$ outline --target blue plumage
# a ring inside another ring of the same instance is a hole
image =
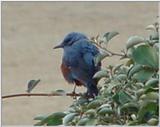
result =
[[[89,40],[84,34],[76,32],[72,32],[66,36],[61,44],[55,47],[56,48],[63,48],[64,50],[61,67],[64,78],[70,83],[74,83],[77,85],[85,85],[83,86],[87,87],[87,93],[92,96],[96,96],[98,94],[97,83],[97,82],[94,78],[93,80],[93,75],[99,70],[101,65],[100,63],[96,66],[95,67],[94,60],[95,56],[99,53],[98,48],[89,41]]]

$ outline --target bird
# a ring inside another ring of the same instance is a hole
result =
[[[63,50],[63,54],[61,67],[61,71],[65,80],[69,83],[71,84],[75,84],[75,86],[83,86],[87,88],[87,90],[86,94],[91,97],[96,97],[98,94],[97,81],[98,80],[93,78],[94,74],[100,70],[101,68],[101,62],[100,62],[97,64],[95,64],[94,60],[96,56],[99,52],[98,48],[92,43],[91,42],[89,38],[84,34],[79,32],[71,32],[65,36],[62,42],[58,45],[53,48],[55,49],[62,48]]]

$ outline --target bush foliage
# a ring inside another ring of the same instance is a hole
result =
[[[125,51],[122,51],[121,54],[110,52],[106,47],[111,41],[112,38],[119,34],[118,32],[109,32],[105,34],[101,37],[99,36],[91,38],[91,43],[97,45],[100,50],[100,52],[95,59],[95,63],[101,61],[107,57],[117,55],[121,57],[120,59],[126,59],[126,62],[114,66],[110,65],[105,67],[95,74],[93,78],[99,79],[98,87],[99,91],[99,95],[93,99],[93,98],[88,99],[83,95],[74,100],[73,99],[73,104],[69,107],[67,111],[63,112],[57,112],[46,116],[44,115],[35,117],[34,119],[39,121],[34,125],[98,125],[158,125],[159,111],[159,74],[159,39],[158,24],[157,22],[145,28],[151,32],[150,36],[146,38],[139,36],[131,36],[126,43],[126,47]]]

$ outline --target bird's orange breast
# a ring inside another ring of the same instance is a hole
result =
[[[67,82],[68,80],[69,83],[73,83],[73,82],[78,86],[80,86],[84,84],[80,81],[76,79],[73,79],[71,72],[71,71],[70,67],[66,66],[63,62],[61,65],[61,69],[63,76]]]
[[[68,67],[64,64],[62,62],[61,66],[61,70],[64,78],[68,81],[68,78],[67,78],[70,74],[71,72],[69,68],[70,67]]]

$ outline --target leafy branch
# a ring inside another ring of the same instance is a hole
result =
[[[16,97],[31,96],[49,96],[47,97],[56,96],[69,96],[74,97],[74,98],[78,96],[82,96],[82,94],[79,94],[75,93],[75,88],[74,86],[74,91],[71,93],[67,93],[63,90],[57,90],[50,93],[30,93],[38,84],[40,81],[40,79],[36,80],[31,80],[28,82],[28,86],[26,92],[28,93],[25,93],[15,94],[2,96],[2,99],[11,98]]]
[[[117,56],[126,57],[126,54],[124,50],[123,50],[121,54],[120,53],[116,53],[111,51],[106,48],[108,44],[109,40],[110,40],[115,36],[119,34],[118,32],[109,32],[105,34],[104,35],[101,39],[100,35],[95,36],[97,37],[92,37],[91,40],[92,44],[93,43],[99,48],[105,51],[107,51],[105,52],[109,54],[107,55],[111,57],[112,56]],[[106,44],[106,46],[101,45],[103,44]]]

